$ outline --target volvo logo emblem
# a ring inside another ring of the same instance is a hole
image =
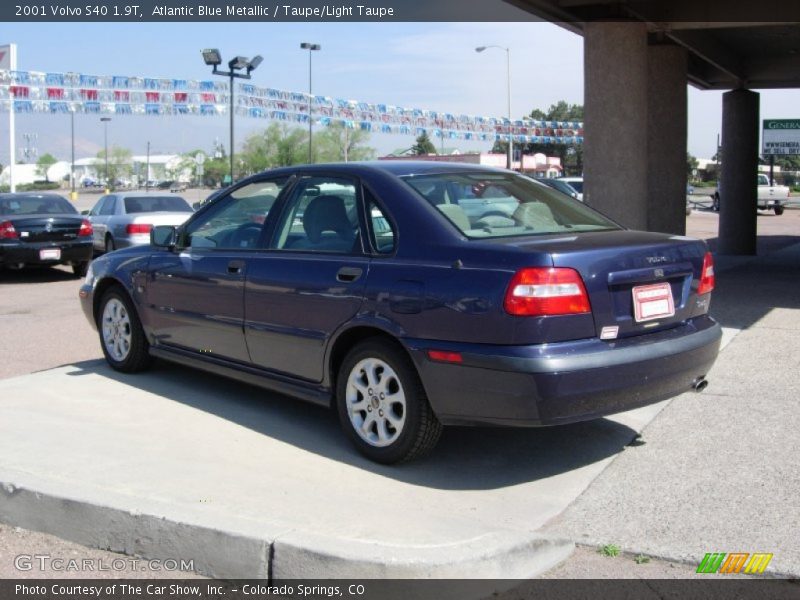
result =
[[[654,276],[658,278],[660,278],[664,277],[664,270],[662,269],[655,269],[654,272]]]
[[[45,231],[48,232],[52,232],[52,223],[48,222],[45,226]]]

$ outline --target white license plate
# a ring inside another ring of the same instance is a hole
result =
[[[634,287],[632,291],[633,295],[634,311],[635,321],[640,322],[673,316],[675,311],[670,283],[659,283],[650,285]]]
[[[39,253],[40,260],[60,260],[61,256],[61,248],[50,248],[48,249],[41,249]]]

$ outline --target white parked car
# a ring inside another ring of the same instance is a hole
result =
[[[583,177],[561,177],[556,180],[569,184],[577,193],[577,198],[579,201],[583,201]]]
[[[118,192],[102,196],[88,214],[89,219],[93,227],[93,244],[96,251],[105,252],[135,245],[145,245],[150,243],[150,230],[157,225],[180,225],[193,213],[193,209],[183,197],[174,194],[134,193]]]

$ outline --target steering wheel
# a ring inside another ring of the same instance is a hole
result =
[[[257,223],[246,223],[239,226],[234,230],[230,234],[227,241],[227,245],[234,248],[251,248],[256,246],[262,230],[262,225]]]

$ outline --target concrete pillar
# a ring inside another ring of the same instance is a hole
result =
[[[636,229],[647,229],[648,158],[647,147],[648,66],[647,32],[645,24],[637,22],[588,22],[584,27],[585,129],[584,158],[585,202],[626,226]]]
[[[647,230],[683,235],[686,229],[687,141],[687,50],[675,45],[660,44],[648,46],[648,91],[647,146],[648,165],[647,170],[648,190],[646,195],[647,213]]]
[[[730,255],[756,255],[756,239],[757,225],[756,202],[757,198],[756,181],[759,145],[759,94],[748,90],[741,89],[723,93],[722,130],[722,163],[718,253]]]

